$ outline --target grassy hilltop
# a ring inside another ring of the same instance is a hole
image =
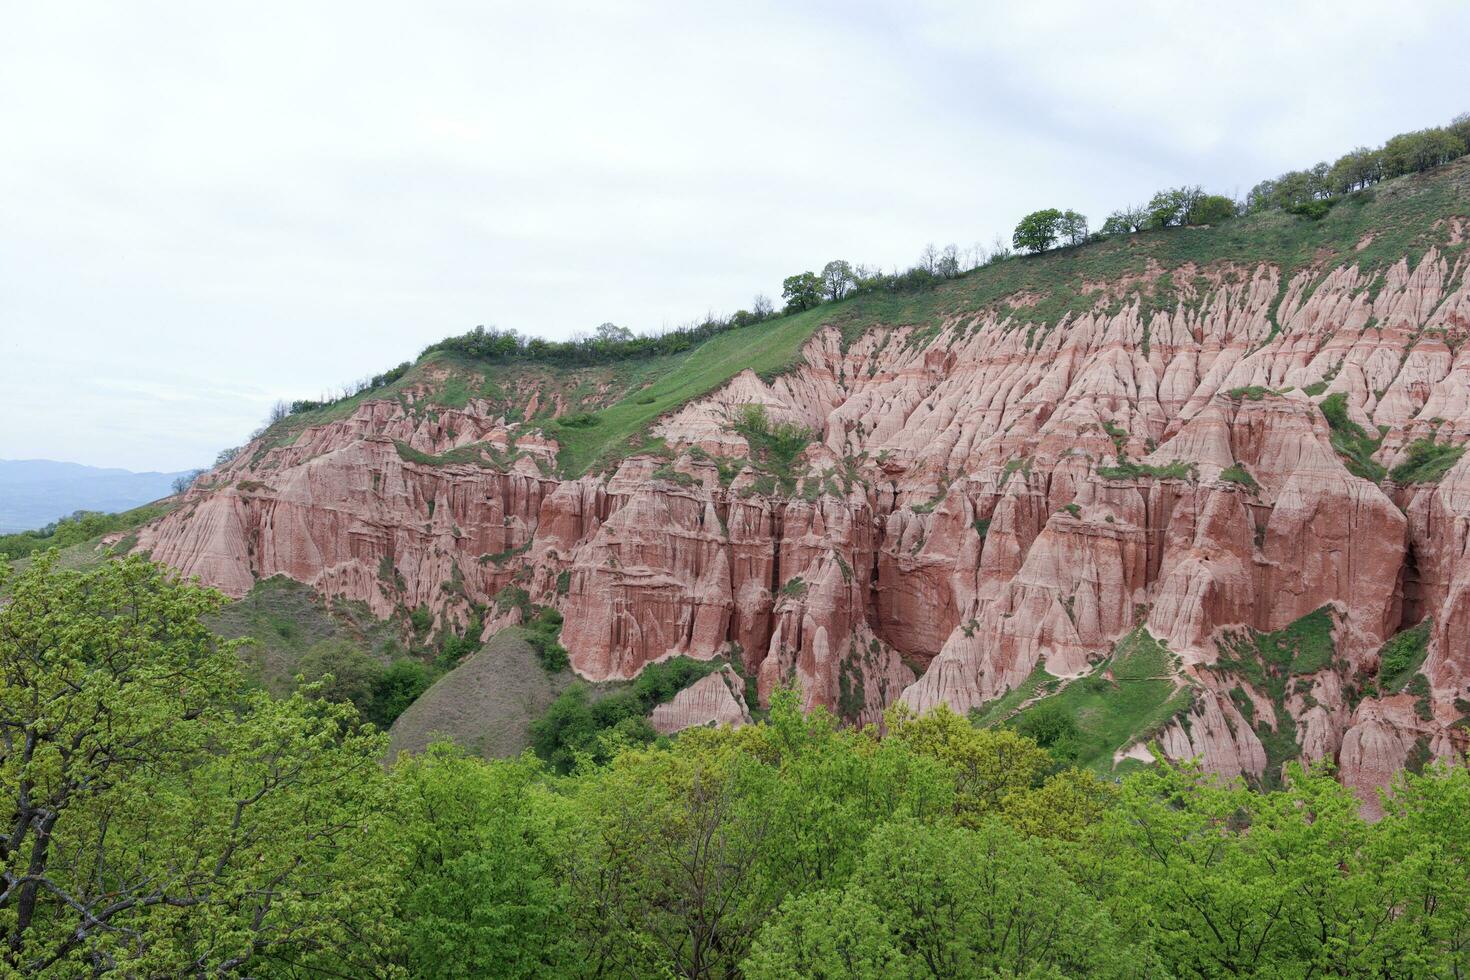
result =
[[[1174,309],[1192,285],[1183,275],[1200,277],[1208,267],[1274,265],[1282,271],[1282,290],[1294,274],[1310,267],[1323,276],[1348,261],[1380,276],[1405,256],[1413,263],[1432,246],[1452,252],[1464,247],[1442,216],[1470,213],[1470,157],[1432,171],[1404,176],[1336,198],[1319,218],[1275,209],[1235,217],[1210,226],[1174,227],[1108,237],[1038,255],[1013,256],[949,278],[926,281],[920,288],[873,291],[749,325],[728,327],[682,354],[608,357],[601,363],[567,363],[521,356],[471,357],[454,352],[451,340],[425,354],[392,383],[286,417],[267,433],[268,444],[288,443],[303,428],[345,416],[367,399],[399,397],[404,388],[428,383],[433,390],[428,405],[460,409],[472,398],[483,398],[516,419],[533,391],[541,393],[542,410],[526,422],[537,423],[562,446],[558,470],[567,477],[603,468],[635,448],[648,448],[645,432],[657,418],[716,390],[746,368],[768,377],[793,367],[802,345],[822,326],[837,326],[849,341],[875,326],[918,328],[913,343],[937,333],[946,317],[992,310],[1031,326],[1033,343],[1068,315],[1095,309],[1117,309],[1136,296],[1145,312]],[[1095,286],[1141,275],[1152,267],[1163,273],[1126,294],[1103,298]],[[553,419],[547,395],[558,394],[573,410]],[[1004,301],[1023,294],[1029,304],[1015,311]]]

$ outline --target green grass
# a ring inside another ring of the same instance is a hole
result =
[[[1383,693],[1390,694],[1400,692],[1420,670],[1427,656],[1432,619],[1426,618],[1422,622],[1391,637],[1379,650],[1378,684]]]
[[[1111,772],[1114,754],[1136,740],[1156,732],[1192,703],[1189,689],[1177,687],[1173,655],[1141,626],[1118,642],[1111,655],[1089,675],[1066,683],[1056,694],[1042,697],[1016,714],[1007,723],[1023,733],[1040,738],[1059,759],[1099,772]],[[1005,720],[1020,702],[1033,695],[1045,681],[1034,673],[1024,685],[972,717],[979,724],[995,724]],[[1033,693],[1016,697],[1008,710],[1005,702],[1027,688]]]
[[[1385,475],[1384,467],[1371,458],[1384,439],[1381,433],[1376,439],[1347,417],[1346,393],[1338,392],[1324,399],[1319,404],[1319,408],[1329,424],[1331,445],[1353,475],[1379,484]]]
[[[1054,679],[1039,662],[1036,667],[1023,682],[1000,697],[970,710],[969,720],[978,727],[991,727],[1010,719],[1022,704],[1040,693],[1045,684]]]
[[[1253,490],[1259,489],[1258,483],[1243,465],[1237,462],[1222,470],[1219,477],[1221,481],[1238,484]]]
[[[1120,460],[1115,466],[1099,466],[1097,470],[1098,475],[1106,479],[1134,479],[1141,478],[1172,479],[1191,479],[1194,475],[1195,465],[1178,459],[1163,465],[1156,465]]]
[[[629,452],[645,445],[639,439],[654,420],[716,389],[747,368],[763,374],[782,371],[795,363],[799,350],[816,329],[835,313],[832,308],[821,307],[807,312],[738,329],[715,336],[696,349],[673,360],[669,370],[644,387],[636,388],[612,405],[596,413],[596,425],[550,421],[543,428],[560,443],[559,467],[567,476],[577,476],[601,465],[610,465]]]
[[[1323,606],[1278,631],[1256,635],[1257,644],[1262,656],[1270,663],[1284,668],[1294,675],[1309,675],[1328,668],[1335,650],[1332,638],[1333,619],[1331,607]]]
[[[1412,441],[1407,448],[1408,458],[1389,473],[1390,477],[1398,484],[1437,483],[1459,462],[1465,451],[1465,446],[1456,446],[1446,443],[1436,443],[1433,439],[1422,438]]]

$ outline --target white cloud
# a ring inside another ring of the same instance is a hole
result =
[[[838,255],[889,266],[910,261],[926,241],[987,241],[1030,208],[1058,203],[1097,215],[1165,184],[1192,181],[1240,192],[1262,176],[1462,112],[1459,43],[1470,31],[1463,5],[1271,4],[1092,3],[970,4],[379,3],[115,4],[13,4],[0,35],[0,322],[0,456],[46,456],[137,468],[175,469],[203,462],[253,428],[275,396],[306,396],[413,356],[425,343],[484,321],[557,337],[609,320],[650,329],[746,304],[755,291],[776,292],[781,276]]]

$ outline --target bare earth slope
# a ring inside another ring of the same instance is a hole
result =
[[[540,669],[531,647],[512,630],[501,633],[434,684],[397,719],[390,730],[390,758],[403,751],[422,751],[433,739],[450,738],[469,751],[488,757],[517,755],[531,744],[530,726],[572,681],[568,674],[548,675]]]
[[[1006,262],[917,297],[859,298],[810,315],[799,359],[784,373],[744,371],[669,410],[586,473],[559,456],[559,418],[638,403],[660,380],[589,372],[507,391],[504,369],[426,360],[391,394],[269,433],[192,490],[184,505],[143,532],[139,548],[236,596],[279,573],[392,616],[425,606],[450,630],[484,607],[487,635],[520,617],[528,599],[564,613],[563,641],[579,674],[595,680],[630,677],[658,658],[733,654],[758,681],[762,698],[786,682],[852,721],[875,721],[890,703],[977,709],[1030,682],[1041,699],[1083,679],[1105,694],[1118,642],[1142,628],[1165,650],[1158,704],[1130,706],[1147,727],[1106,743],[1113,762],[1145,758],[1144,739],[1176,758],[1201,756],[1212,769],[1272,782],[1287,758],[1332,759],[1365,800],[1398,769],[1464,751],[1470,697],[1470,462],[1458,450],[1470,440],[1470,171],[1464,163],[1341,203],[1320,224],[1280,214],[1114,240],[1061,255]],[[1394,640],[1393,676],[1379,676],[1383,644]],[[1089,718],[1090,732],[1113,732],[1117,719]]]

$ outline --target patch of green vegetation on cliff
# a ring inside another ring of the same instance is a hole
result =
[[[1347,416],[1346,393],[1338,392],[1320,401],[1319,408],[1329,424],[1331,445],[1342,459],[1347,469],[1354,475],[1376,483],[1381,482],[1385,474],[1385,468],[1372,458],[1383,440],[1382,433],[1375,438]]]
[[[1098,475],[1106,479],[1132,479],[1143,478],[1168,479],[1192,479],[1195,473],[1195,464],[1176,459],[1167,464],[1159,465],[1148,464],[1122,459],[1114,466],[1098,466],[1097,471]]]
[[[1259,489],[1259,484],[1244,466],[1237,462],[1221,471],[1219,479],[1223,482],[1234,483],[1248,488],[1253,491]]]
[[[1272,704],[1275,724],[1265,717],[1256,715],[1252,704],[1243,690],[1231,697],[1266,750],[1267,762],[1262,781],[1265,786],[1273,788],[1280,785],[1283,764],[1299,756],[1295,722],[1286,709],[1287,697],[1294,693],[1307,693],[1309,683],[1304,678],[1328,668],[1335,653],[1332,631],[1334,623],[1331,607],[1323,606],[1277,631],[1265,633],[1254,630],[1235,630],[1217,640],[1218,658],[1212,669],[1248,684]]]
[[[687,354],[677,358],[669,370],[597,414],[597,425],[571,427],[552,420],[544,428],[560,444],[559,467],[568,476],[579,475],[627,454],[622,449],[633,437],[642,435],[657,418],[715,390],[747,368],[761,374],[781,373],[795,364],[800,348],[816,329],[833,315],[835,307],[821,307],[802,313],[728,331],[715,336]]]
[[[1378,685],[1383,694],[1399,693],[1422,667],[1427,655],[1432,619],[1426,618],[1422,622],[1391,637],[1379,650]]]
[[[546,468],[543,457],[532,455],[516,449],[513,443],[508,450],[502,450],[494,443],[483,441],[460,446],[437,455],[423,452],[412,447],[400,440],[394,440],[396,453],[402,461],[437,467],[451,465],[471,465],[486,469],[501,471],[507,470],[522,458],[530,457],[544,473]]]
[[[979,725],[1007,724],[1047,748],[1059,761],[1100,772],[1112,771],[1114,754],[1135,741],[1155,733],[1191,704],[1191,692],[1178,686],[1173,655],[1141,626],[1119,641],[1111,655],[1086,676],[1066,682],[1055,694],[1045,695],[1014,714],[1004,702],[1028,687],[1033,694],[1017,697],[1014,706],[1044,688],[1046,681],[1034,672],[1025,684],[971,718]]]
[[[797,480],[796,459],[815,438],[815,432],[793,423],[771,423],[764,405],[746,405],[733,423],[734,431],[746,440],[750,448],[749,461],[761,476],[770,478],[788,496],[795,492]]]
[[[1432,439],[1420,438],[1411,442],[1407,448],[1408,458],[1402,463],[1394,467],[1389,475],[1396,482],[1402,484],[1425,483],[1437,483],[1456,465],[1464,454],[1466,447],[1436,442]]]
[[[1039,662],[1030,675],[1020,684],[1003,695],[971,710],[969,714],[969,721],[978,727],[991,727],[1009,720],[1024,702],[1036,696],[1049,681],[1055,685],[1056,681]]]

